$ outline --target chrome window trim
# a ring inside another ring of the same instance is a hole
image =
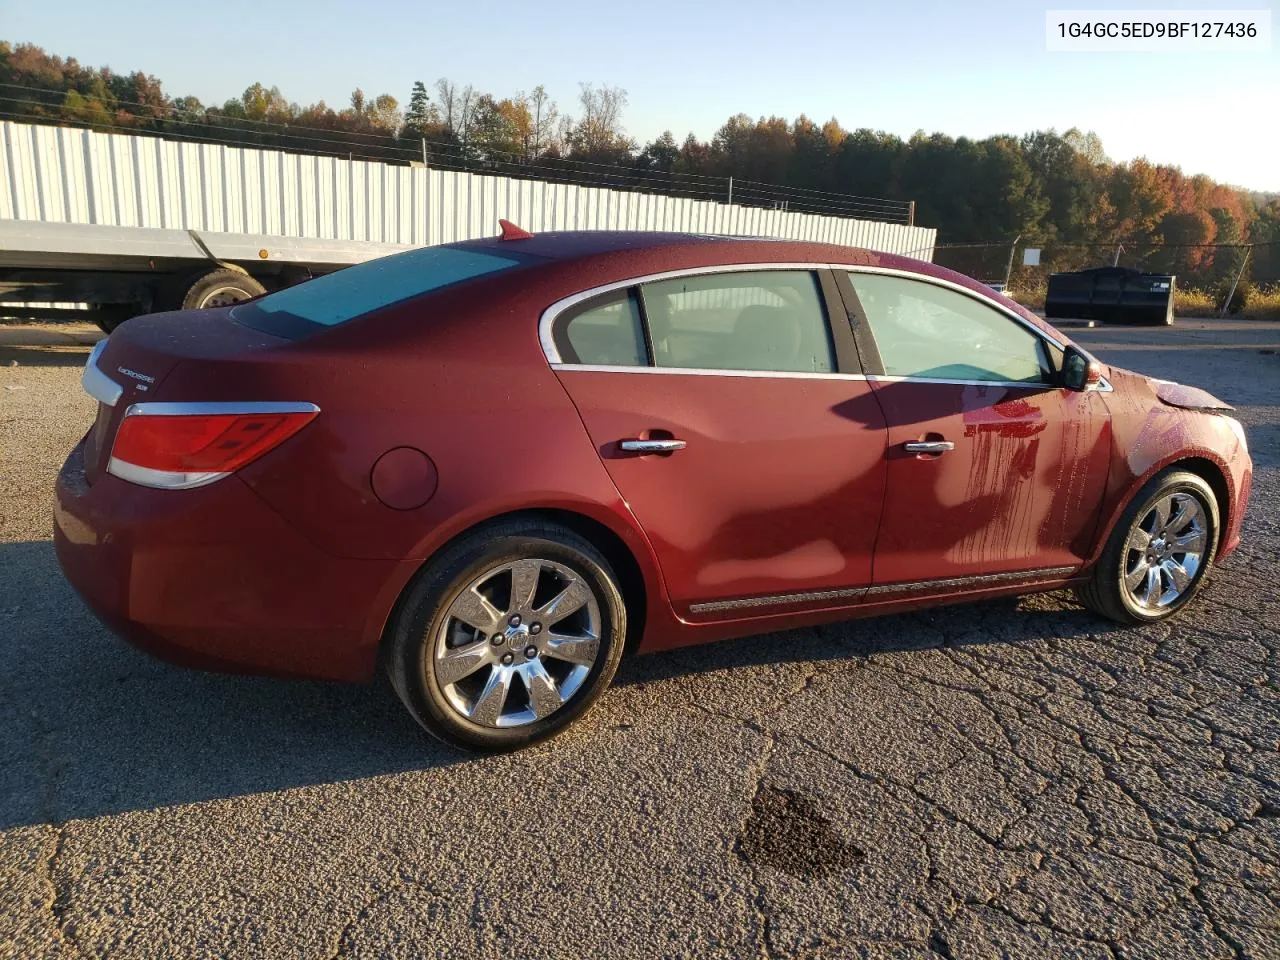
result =
[[[313,403],[268,401],[248,402],[195,401],[191,402],[143,402],[130,405],[125,412],[125,417],[136,415],[161,416],[202,415],[236,415],[302,413],[318,413],[321,409]]]
[[[735,376],[890,382],[905,381],[943,384],[1000,386],[1027,389],[1065,389],[1055,384],[1006,381],[952,379],[787,371],[747,371],[710,368],[672,368],[644,365],[634,366],[579,364],[567,362],[562,358],[554,341],[553,326],[560,314],[574,306],[601,295],[643,284],[689,276],[742,272],[824,270],[870,273],[894,276],[929,283],[964,294],[999,312],[1058,349],[1063,350],[1067,345],[1010,309],[976,291],[951,281],[901,269],[833,263],[800,262],[772,263],[740,263],[688,268],[643,275],[596,286],[558,300],[542,311],[539,322],[539,338],[543,353],[553,370],[564,371]],[[1105,378],[1095,389],[1100,392],[1112,392],[1111,384]]]
[[[1012,381],[950,378],[933,378],[893,375],[868,375],[866,379],[876,382],[891,383],[901,382],[972,386],[983,386],[1030,389],[1039,391],[1065,389],[1061,385],[1042,382]]]
[[[89,396],[107,406],[114,407],[123,394],[124,387],[103,373],[97,365],[97,361],[107,346],[107,340],[104,336],[93,348],[86,362],[81,379],[82,387]]]
[[[570,372],[581,372],[679,375],[741,377],[773,379],[810,379],[856,381],[867,381],[867,377],[860,374],[852,374],[791,371],[770,371],[703,368],[661,367],[585,364],[553,362],[550,367],[555,371]]]
[[[541,315],[539,323],[539,336],[544,355],[549,363],[576,367],[581,365],[567,363],[560,355],[552,334],[553,324],[560,314],[569,308],[596,296],[642,284],[690,276],[730,273],[778,271],[813,271],[830,269],[830,265],[825,263],[745,263],[695,267],[644,275],[597,286],[561,299],[545,309]],[[660,369],[656,367],[644,367],[635,369],[653,370]]]
[[[1018,381],[1009,381],[908,377],[901,376],[806,372],[740,370],[709,368],[686,368],[585,364],[555,362],[550,365],[553,370],[560,372],[678,375],[741,377],[772,379],[807,379],[887,383],[902,382],[970,386],[981,386],[1040,391],[1067,389],[1059,385]],[[1089,389],[1111,389],[1107,386]]]
[[[853,599],[863,595],[870,596],[911,592],[944,590],[956,587],[978,587],[1007,583],[1034,586],[1066,579],[1078,572],[1079,566],[1037,568],[1028,570],[857,587],[759,596],[730,600],[693,603],[689,606],[690,612],[697,613],[744,609],[757,607],[815,602],[832,599]]]

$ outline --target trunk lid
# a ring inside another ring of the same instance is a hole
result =
[[[100,386],[89,391],[99,400],[96,421],[86,437],[85,454],[86,481],[92,485],[105,474],[115,433],[130,404],[155,401],[165,378],[182,361],[218,362],[238,359],[287,345],[289,341],[237,324],[229,318],[231,307],[145,315],[125,322],[104,341],[105,345],[90,361],[96,366],[97,375],[86,371],[85,385],[88,390],[92,377]],[[119,387],[119,395],[112,404],[105,401],[104,393],[114,393]],[[198,400],[202,397],[185,397],[180,399]]]

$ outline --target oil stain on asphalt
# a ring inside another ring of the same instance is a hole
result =
[[[864,851],[843,839],[811,798],[801,792],[779,789],[761,783],[753,800],[752,811],[735,846],[737,854],[750,865],[771,867],[798,877],[821,876],[856,865],[866,857]]]

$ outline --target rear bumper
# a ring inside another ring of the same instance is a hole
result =
[[[64,574],[95,614],[118,635],[156,657],[189,666],[235,672],[345,680],[367,680],[374,670],[381,628],[401,587],[416,565],[399,561],[337,558],[316,548],[234,476],[201,488],[177,491],[148,489],[106,475],[90,487],[84,477],[82,443],[67,458],[56,483],[54,535],[56,552]]]

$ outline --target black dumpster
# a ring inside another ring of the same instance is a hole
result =
[[[1052,274],[1049,278],[1045,306],[1046,317],[1053,319],[1074,319],[1113,323],[1146,324],[1172,324],[1176,277],[1169,275],[1150,274],[1123,267],[1100,267],[1076,272]]]

